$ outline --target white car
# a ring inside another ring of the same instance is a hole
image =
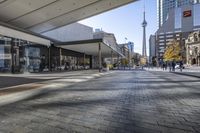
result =
[[[180,69],[180,65],[178,64],[176,64],[175,69]],[[182,68],[185,69],[185,68],[184,64]]]

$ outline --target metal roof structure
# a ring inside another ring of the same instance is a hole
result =
[[[111,57],[111,52],[112,50],[113,57],[117,57],[119,54],[121,57],[125,57],[124,56],[119,49],[111,47],[110,45],[103,41],[105,40],[101,39],[92,39],[90,40],[75,41],[69,42],[64,42],[56,44],[55,45],[55,46],[70,50],[75,51],[82,53],[84,53],[88,55],[98,56],[99,48],[99,43],[101,46],[101,51],[102,57]]]
[[[43,33],[57,28],[65,25],[70,24],[89,17],[93,16],[112,9],[128,4],[138,0],[0,0],[0,22],[1,22],[36,33]]]

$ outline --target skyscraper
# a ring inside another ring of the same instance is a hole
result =
[[[170,10],[176,7],[180,7],[184,5],[193,4],[200,3],[200,0],[157,0],[157,11],[158,27],[160,28],[164,22],[165,22],[168,17],[168,14]]]
[[[144,13],[144,19],[142,24],[143,30],[143,43],[142,56],[145,57],[147,56],[146,51],[146,29],[147,23],[145,17],[145,10]]]

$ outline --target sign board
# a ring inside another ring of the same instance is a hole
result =
[[[183,17],[188,17],[192,16],[192,11],[190,10],[185,11],[183,13]]]
[[[7,59],[11,59],[11,54],[0,54],[0,59],[6,60]]]

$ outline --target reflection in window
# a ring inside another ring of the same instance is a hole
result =
[[[182,24],[181,21],[182,15],[181,8],[176,8],[175,11],[175,29],[177,29],[181,28]]]
[[[199,14],[200,8],[200,4],[196,4],[195,6],[194,4],[194,19],[193,23],[194,21],[194,26],[199,26],[200,24],[200,12]]]
[[[0,37],[0,72],[3,72],[10,71],[11,63],[11,49],[10,40],[12,39],[4,37]]]
[[[4,67],[4,46],[0,44],[0,68],[3,67]]]

